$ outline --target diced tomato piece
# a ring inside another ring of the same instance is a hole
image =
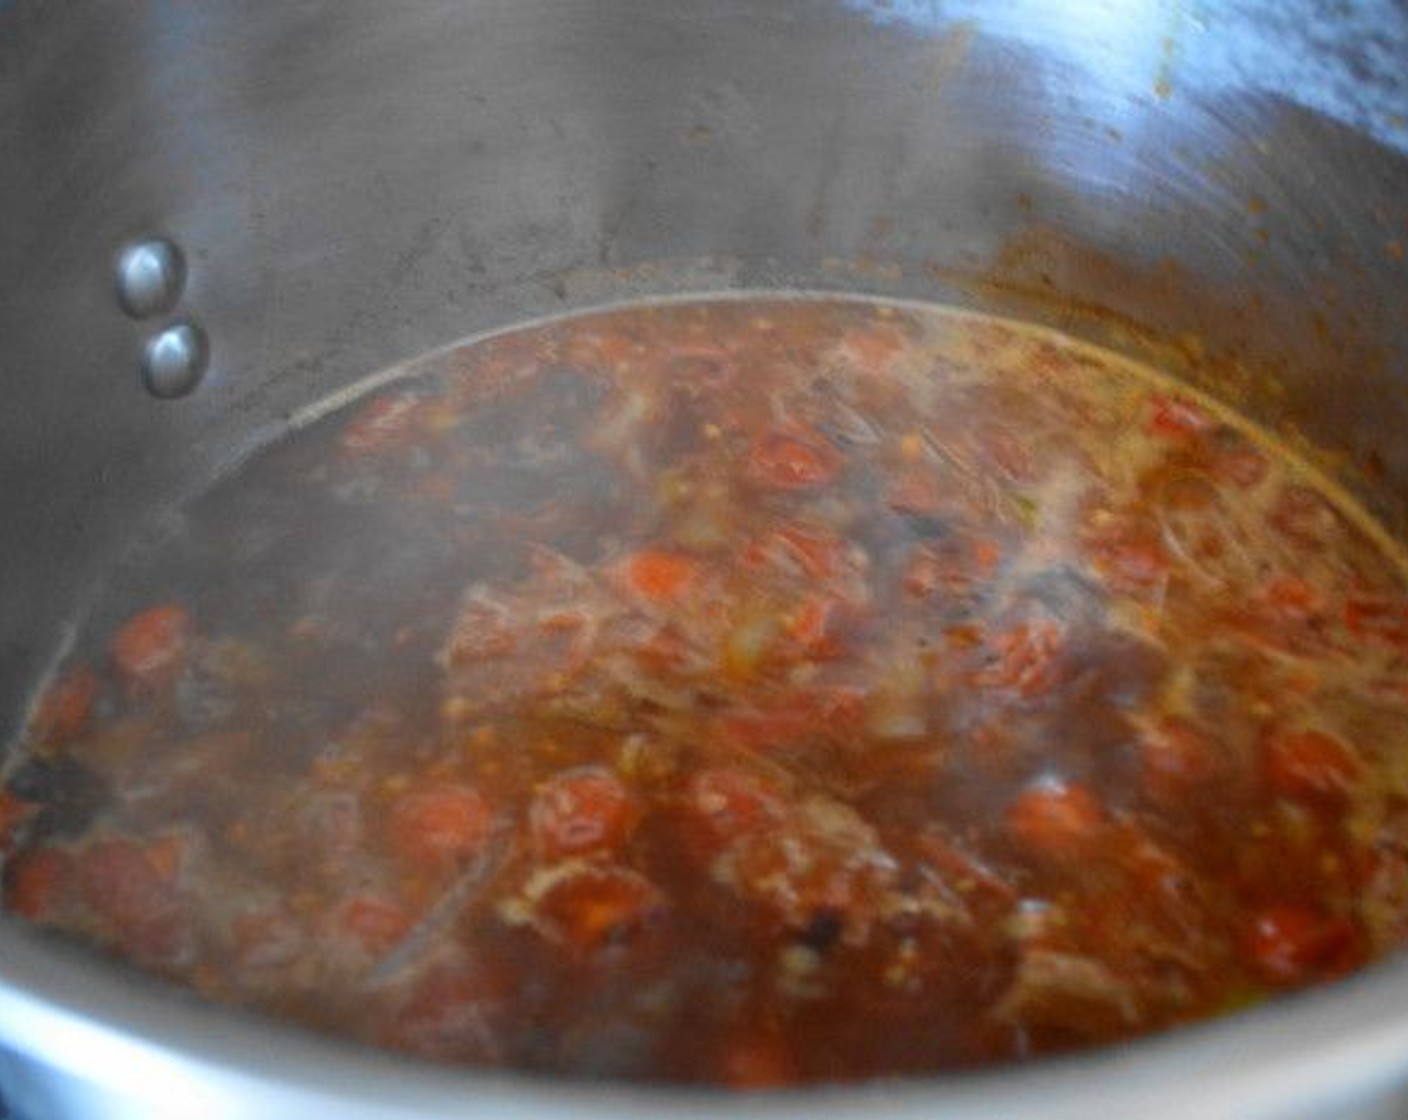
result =
[[[378,453],[405,446],[411,442],[415,435],[417,413],[423,403],[421,399],[407,394],[379,396],[368,402],[358,410],[341,434],[339,445],[344,454],[355,457]]]
[[[590,766],[558,774],[539,788],[530,809],[530,825],[537,850],[544,859],[553,859],[595,851],[616,851],[625,844],[635,820],[635,810],[627,790],[618,778],[604,767]]]
[[[64,675],[50,685],[37,707],[32,724],[32,733],[38,742],[51,745],[63,745],[78,737],[87,729],[98,692],[98,679],[90,669],[81,668]]]
[[[997,541],[982,536],[969,540],[969,551],[976,574],[984,579],[994,574],[1002,559],[1002,550]]]
[[[716,844],[725,844],[740,836],[775,824],[784,818],[784,804],[780,792],[774,784],[751,772],[736,768],[715,768],[698,772],[690,781],[686,794],[686,807],[693,820],[700,825],[709,839]]]
[[[409,792],[400,796],[392,805],[389,821],[389,842],[394,852],[407,862],[435,864],[468,859],[477,854],[489,838],[493,822],[493,814],[487,802],[475,789],[464,786],[448,786],[441,788]]]
[[[780,1088],[796,1083],[800,1076],[795,1059],[783,1039],[771,1032],[765,1033],[751,1029],[728,1041],[719,1059],[718,1079],[722,1084],[734,1089],[751,1090]]]
[[[1210,427],[1211,419],[1203,408],[1186,399],[1159,394],[1150,397],[1146,429],[1152,434],[1175,438],[1186,438],[1201,433]]]
[[[1325,914],[1304,904],[1284,903],[1265,907],[1251,916],[1241,941],[1245,958],[1264,980],[1277,984],[1298,984],[1314,978],[1337,975],[1355,966],[1363,954],[1363,939],[1353,924],[1345,918]]]
[[[992,639],[993,659],[977,673],[976,680],[979,685],[1010,690],[1027,699],[1032,699],[1049,691],[1057,684],[1060,676],[1059,656],[1062,646],[1062,631],[1055,622],[1047,619],[1021,623],[997,635]]]
[[[119,673],[130,686],[146,688],[169,683],[183,668],[188,657],[192,633],[192,619],[186,608],[178,604],[167,604],[148,609],[129,619],[115,634],[110,645],[110,654]]]
[[[370,953],[379,954],[387,952],[402,940],[411,930],[413,921],[405,909],[393,901],[369,895],[358,895],[349,899],[341,906],[336,919],[337,928],[350,937]]]
[[[538,901],[536,925],[549,936],[579,951],[590,951],[605,943],[634,933],[664,909],[663,897],[655,886],[639,874],[625,869],[587,864],[577,871],[553,883]]]
[[[1350,745],[1331,735],[1317,730],[1270,734],[1263,742],[1262,759],[1265,778],[1270,789],[1278,795],[1305,800],[1340,800],[1347,796],[1360,776],[1363,766],[1358,754]]]
[[[108,924],[126,954],[142,963],[168,962],[186,956],[191,946],[191,931],[175,886],[154,866],[147,849],[123,838],[94,842],[77,857],[77,885],[86,904]]]
[[[1345,605],[1344,614],[1345,624],[1351,634],[1408,655],[1408,597],[1358,595],[1350,598]]]
[[[630,590],[643,598],[657,602],[665,602],[675,599],[697,579],[700,567],[697,561],[683,553],[654,549],[648,549],[635,553],[622,564],[623,577]]]
[[[1322,600],[1316,588],[1306,580],[1294,575],[1280,574],[1268,580],[1262,590],[1262,599],[1271,610],[1281,617],[1297,621],[1307,619],[1318,613]]]
[[[79,883],[86,903],[120,930],[139,928],[171,912],[176,902],[176,893],[170,880],[154,865],[145,848],[123,838],[97,841],[78,856]]]
[[[1008,807],[1005,816],[1006,829],[1023,847],[1039,855],[1062,858],[1078,855],[1089,850],[1091,843],[1102,835],[1108,822],[1105,812],[1092,792],[1083,785],[1055,779],[1047,779],[1027,788]]]
[[[1141,786],[1146,796],[1160,804],[1176,804],[1200,790],[1215,776],[1217,769],[1216,747],[1211,740],[1188,721],[1171,716],[1143,735],[1140,746]]]
[[[841,655],[841,645],[837,633],[839,608],[835,600],[827,596],[815,595],[809,597],[789,616],[786,627],[787,635],[799,645],[806,656],[817,659],[828,659]]]
[[[4,896],[7,908],[31,921],[42,922],[56,917],[74,885],[74,866],[72,858],[65,852],[57,849],[39,848],[20,853],[7,862],[5,870]]]
[[[804,436],[775,431],[760,439],[753,447],[746,467],[748,479],[760,485],[785,490],[810,489],[826,485],[836,477],[840,468],[840,458],[822,436]]]
[[[20,826],[36,811],[36,806],[15,796],[11,790],[0,790],[0,852],[7,851],[13,843]]]

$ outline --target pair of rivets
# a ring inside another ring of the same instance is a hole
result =
[[[154,238],[128,244],[118,255],[116,280],[118,302],[125,313],[135,320],[145,320],[167,315],[179,305],[186,281],[185,255],[170,240]],[[209,364],[209,342],[204,330],[192,320],[179,320],[163,327],[148,338],[143,348],[141,371],[143,386],[155,397],[169,399],[185,396],[199,384]]]

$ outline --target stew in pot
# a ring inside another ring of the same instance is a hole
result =
[[[1339,976],[1398,946],[1408,931],[1408,590],[1403,559],[1363,513],[1260,431],[1160,376],[1047,332],[953,311],[852,300],[773,297],[658,303],[559,320],[482,340],[409,364],[345,407],[327,408],[163,523],[114,572],[6,766],[0,803],[7,908],[216,999],[436,1060],[586,1075],[759,1086],[938,1071],[1123,1040]]]

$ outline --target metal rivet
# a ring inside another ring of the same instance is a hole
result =
[[[179,323],[166,328],[151,338],[145,347],[142,366],[143,384],[152,395],[166,400],[186,395],[197,386],[206,370],[209,360],[209,345],[204,330],[192,323]]]
[[[117,266],[117,293],[120,306],[131,318],[142,319],[168,312],[175,307],[181,296],[186,277],[186,269],[183,255],[177,246],[165,239],[150,239],[127,245],[119,254]]]

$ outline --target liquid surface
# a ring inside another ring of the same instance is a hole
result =
[[[1229,415],[1107,355],[993,319],[856,301],[770,299],[648,305],[554,322],[441,353],[270,449],[189,507],[112,581],[65,667],[40,700],[0,792],[7,907],[212,997],[431,1059],[586,1075],[754,1086],[938,1071],[1123,1040],[1338,976],[1399,945],[1408,931],[1408,602],[1398,561],[1305,470]]]

